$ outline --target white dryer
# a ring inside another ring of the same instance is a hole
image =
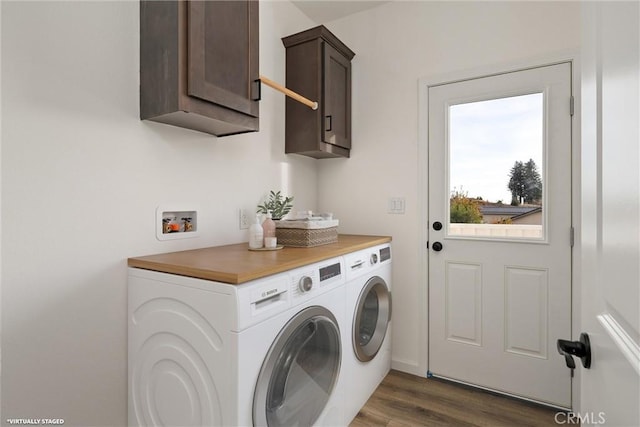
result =
[[[128,380],[129,400],[128,421],[130,426],[148,425],[161,426],[336,426],[345,424],[342,332],[345,328],[345,280],[343,259],[337,258],[239,285],[232,285],[134,268],[129,268],[129,319]]]
[[[383,244],[349,254],[345,256],[347,303],[347,320],[350,324],[349,335],[343,345],[350,347],[345,352],[345,368],[347,379],[345,416],[348,423],[354,418],[390,370],[391,364],[391,320],[392,310],[391,283],[392,265],[390,244]]]

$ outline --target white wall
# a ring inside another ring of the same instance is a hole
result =
[[[222,138],[138,120],[139,15],[138,2],[18,2],[2,1],[2,232],[2,418],[65,418],[65,425],[126,425],[126,257],[247,241],[248,233],[238,229],[238,207],[253,211],[266,191],[281,188],[295,197],[295,209],[315,209],[317,197],[317,161],[284,153],[284,96],[264,89],[259,133]],[[260,72],[278,81],[284,81],[285,53],[280,38],[314,25],[288,2],[261,2]],[[201,238],[160,242],[155,237],[155,209],[159,204],[194,203],[201,207],[198,218]]]
[[[394,261],[393,293],[394,299],[393,342],[393,363],[396,368],[421,375],[426,374],[426,331],[424,327],[426,284],[419,279],[426,260],[421,259],[424,243],[420,238],[424,225],[420,210],[422,197],[419,193],[418,146],[418,115],[418,79],[528,59],[580,47],[579,3],[572,2],[392,2],[379,7],[329,23],[328,28],[357,53],[353,62],[353,142],[352,157],[347,160],[322,161],[320,165],[318,203],[319,209],[332,211],[341,221],[341,232],[393,235]],[[387,199],[392,196],[406,197],[406,213],[402,215],[387,214]]]

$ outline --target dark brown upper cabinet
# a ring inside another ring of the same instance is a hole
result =
[[[255,131],[259,131],[259,89],[257,81],[259,77],[259,44],[258,1],[140,1],[140,3],[140,112],[141,118],[222,136]]]
[[[323,25],[283,38],[283,43],[286,48],[286,87],[303,96],[319,103],[319,108],[315,111],[297,101],[287,98],[286,103],[286,117],[285,152],[300,154],[316,158],[349,157],[351,146],[351,59],[356,55]]]

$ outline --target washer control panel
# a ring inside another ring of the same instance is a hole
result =
[[[337,261],[319,269],[320,282],[324,282],[338,276],[342,275],[342,262]]]
[[[379,268],[391,262],[391,245],[387,243],[388,244],[379,245],[351,253],[345,255],[345,274],[347,282],[349,282],[355,278],[369,274],[374,270]]]
[[[299,279],[298,284],[298,288],[300,292],[307,292],[311,290],[313,286],[313,280],[311,277],[307,276],[303,276]]]
[[[380,256],[380,262],[383,262],[391,259],[391,250],[390,246],[386,246],[379,249]]]
[[[372,253],[370,257],[370,264],[373,265],[377,264],[378,260],[378,255],[376,253]]]
[[[339,286],[345,282],[346,278],[344,272],[344,262],[342,258],[334,258],[322,262],[313,264],[290,271],[290,290],[296,304],[325,291]]]

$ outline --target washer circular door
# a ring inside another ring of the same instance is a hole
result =
[[[353,325],[352,338],[354,351],[357,358],[361,361],[365,362],[369,361],[375,357],[381,347],[386,335],[388,324],[391,319],[391,294],[385,280],[378,276],[373,276],[367,281],[360,294],[356,303]]]
[[[314,424],[327,404],[338,378],[341,362],[340,332],[336,319],[328,309],[318,306],[312,306],[297,313],[284,327],[276,338],[268,352],[259,374],[254,395],[253,408],[253,419],[256,426],[280,426],[303,425],[310,426]]]

